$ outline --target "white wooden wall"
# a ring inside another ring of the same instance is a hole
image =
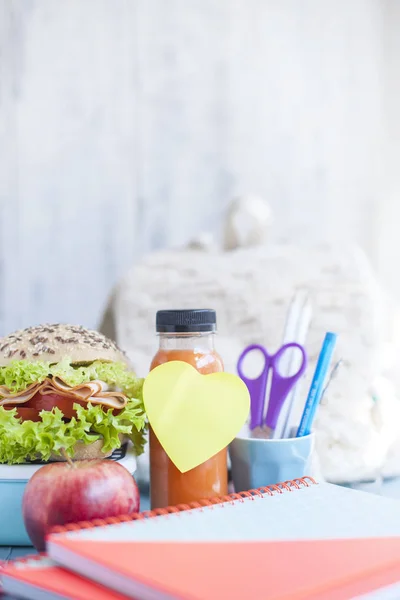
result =
[[[352,236],[363,244],[377,264],[384,265],[388,249],[378,253],[380,203],[386,203],[387,102],[387,75],[391,36],[400,22],[391,0],[0,0],[0,334],[31,323],[62,320],[96,326],[110,288],[127,267],[146,250],[184,242],[191,234],[218,226],[226,204],[236,193],[259,193],[271,201],[278,226],[287,233],[300,230],[307,234]]]

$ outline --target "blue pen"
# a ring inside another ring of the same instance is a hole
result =
[[[301,437],[311,433],[312,426],[317,408],[322,396],[324,383],[326,378],[338,335],[328,332],[325,337],[319,356],[314,375],[297,433],[297,437]]]

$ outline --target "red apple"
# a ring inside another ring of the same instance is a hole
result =
[[[38,551],[45,551],[45,537],[51,527],[68,523],[127,514],[138,511],[140,504],[140,494],[135,480],[125,467],[113,461],[104,459],[94,459],[72,462],[50,463],[37,470],[29,481],[25,489],[22,508],[25,526],[32,543]]]

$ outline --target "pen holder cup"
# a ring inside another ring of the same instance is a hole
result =
[[[314,433],[301,437],[278,439],[265,439],[245,437],[237,437],[231,442],[229,450],[233,483],[236,492],[245,491],[307,476],[313,476]]]

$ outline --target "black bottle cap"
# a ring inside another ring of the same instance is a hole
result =
[[[216,311],[209,309],[185,309],[181,310],[161,310],[156,313],[156,331],[159,333],[185,333],[208,332],[212,332],[216,331]]]

